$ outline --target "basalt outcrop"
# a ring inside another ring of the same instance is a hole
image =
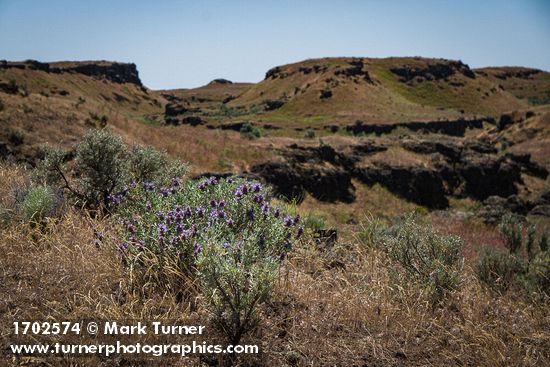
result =
[[[123,63],[103,61],[60,62],[49,63],[41,62],[34,60],[28,60],[21,62],[10,62],[3,60],[0,63],[0,69],[6,69],[13,68],[25,70],[34,70],[57,74],[70,73],[75,73],[101,79],[103,78],[115,83],[130,83],[135,84],[141,87],[143,86],[138,73],[136,65],[132,63]]]
[[[484,123],[495,124],[494,118],[490,117],[484,117],[480,118],[447,120],[423,121],[417,121],[390,123],[366,123],[359,120],[352,124],[345,127],[348,132],[355,135],[366,134],[374,134],[378,135],[387,134],[399,128],[405,128],[411,131],[421,131],[444,134],[454,136],[464,136],[467,129],[482,129]]]
[[[522,184],[524,175],[545,179],[549,172],[543,167],[532,161],[530,155],[500,154],[490,141],[480,140],[461,140],[449,138],[434,137],[430,139],[395,139],[382,142],[373,139],[365,140],[353,145],[334,146],[323,144],[316,146],[302,146],[295,144],[277,150],[280,159],[253,166],[251,173],[260,177],[272,185],[277,193],[290,199],[301,200],[306,192],[319,200],[331,202],[337,201],[350,202],[355,199],[353,179],[368,185],[380,184],[395,194],[415,203],[434,209],[443,209],[449,206],[449,197],[468,197],[483,201],[493,196],[505,198],[518,194],[518,186]],[[415,160],[411,163],[401,159],[393,160],[385,157],[386,151],[397,151],[401,149],[414,153]],[[546,207],[541,207],[539,211],[543,212]],[[531,205],[530,210],[537,205]]]

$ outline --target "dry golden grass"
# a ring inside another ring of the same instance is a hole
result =
[[[550,310],[544,305],[525,304],[515,293],[497,296],[484,288],[475,277],[468,262],[463,273],[460,288],[440,305],[433,307],[421,288],[413,285],[403,288],[392,283],[388,273],[393,266],[383,254],[365,247],[351,236],[349,241],[339,243],[332,247],[314,243],[306,238],[292,252],[282,269],[274,297],[264,308],[264,317],[259,329],[242,342],[261,345],[262,355],[242,357],[238,364],[242,366],[545,366],[550,365]],[[201,366],[200,358],[141,360],[120,355],[110,359],[78,356],[19,358],[9,355],[5,346],[16,341],[11,328],[13,321],[32,320],[129,320],[142,321],[161,320],[190,325],[210,325],[199,298],[187,297],[180,303],[172,292],[140,292],[133,272],[124,266],[116,251],[117,229],[110,219],[93,219],[78,211],[70,210],[63,215],[41,226],[34,226],[16,219],[0,226],[0,340],[3,346],[2,362],[7,365],[44,366],[119,366],[142,365]],[[0,194],[9,194],[25,175],[17,168],[2,166],[0,170]],[[204,339],[210,341],[217,340],[220,336],[210,328]],[[94,230],[105,232],[105,239],[97,244],[93,234]],[[57,339],[36,339],[44,343]],[[68,341],[67,337],[59,337],[58,341]],[[169,338],[167,342],[183,342]]]

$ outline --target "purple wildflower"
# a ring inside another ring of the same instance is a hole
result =
[[[287,227],[291,227],[293,224],[293,218],[289,216],[286,216],[283,221],[284,226]]]
[[[296,236],[297,239],[300,238],[304,231],[304,225],[300,225],[298,228]]]
[[[104,235],[101,231],[96,230],[95,232],[94,230],[94,234],[97,239],[101,241],[102,239],[103,241]]]
[[[194,245],[194,255],[197,256],[202,250],[202,246],[200,244],[196,243]]]
[[[146,211],[150,211],[152,208],[152,204],[148,201],[147,200],[145,207]]]
[[[157,230],[158,232],[159,238],[163,238],[167,232],[167,226],[163,223],[162,223],[157,226]]]
[[[256,193],[259,193],[261,191],[262,185],[259,183],[254,183],[252,186],[252,191]]]
[[[131,233],[135,233],[136,231],[135,225],[131,222],[127,224],[127,231]]]

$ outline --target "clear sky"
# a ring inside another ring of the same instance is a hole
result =
[[[550,70],[550,0],[455,0],[385,1],[381,0],[285,1],[215,1],[65,0],[0,0],[0,59],[16,60],[35,59],[41,61],[101,59],[136,63],[143,83],[153,89],[201,86],[215,78],[225,78],[235,81],[260,81],[270,67],[311,58],[330,56],[364,56],[368,57],[419,56],[459,59],[473,67],[512,65],[520,65]]]

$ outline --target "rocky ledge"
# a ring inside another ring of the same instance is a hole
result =
[[[0,60],[0,70],[14,68],[19,69],[36,70],[45,72],[58,74],[67,73],[75,73],[101,79],[105,79],[117,83],[131,83],[143,87],[141,80],[140,80],[136,65],[132,63],[123,63],[104,61],[59,62],[47,63],[41,62],[34,60],[28,60],[21,62],[9,62],[5,60]]]
[[[490,142],[479,140],[465,140],[437,138],[428,140],[414,139],[377,141],[364,139],[359,144],[337,147],[324,144],[317,146],[301,146],[294,144],[277,151],[280,158],[251,167],[251,173],[271,184],[278,195],[300,201],[308,193],[319,200],[330,202],[340,201],[351,202],[355,200],[355,188],[351,180],[355,179],[368,185],[380,184],[392,192],[408,200],[432,209],[446,209],[449,205],[449,197],[469,197],[482,201],[494,195],[505,198],[518,193],[518,186],[523,184],[523,174],[544,179],[548,176],[548,170],[532,161],[530,155],[500,154]],[[413,163],[404,163],[402,159],[392,160],[384,156],[384,152],[389,149],[404,153],[411,152],[417,160]]]

